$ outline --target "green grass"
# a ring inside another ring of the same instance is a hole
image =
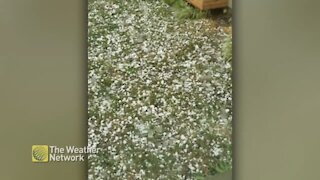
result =
[[[209,15],[209,11],[203,11],[195,8],[191,6],[184,0],[164,0],[164,2],[171,6],[173,10],[176,17],[180,19],[197,19],[206,17]]]
[[[230,61],[232,58],[232,36],[230,36],[226,38],[222,47],[222,54],[224,58],[228,61]]]

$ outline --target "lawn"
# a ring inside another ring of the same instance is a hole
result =
[[[230,57],[226,57],[224,49],[225,41],[230,35],[230,24],[225,16],[221,15],[212,18],[184,19],[178,18],[175,11],[161,0],[91,0],[89,4],[88,24],[89,28],[88,40],[89,46],[88,52],[89,60],[88,94],[89,98],[88,142],[90,147],[102,148],[98,154],[89,156],[89,180],[158,179],[168,180],[191,179],[221,172],[231,167],[232,91],[231,74],[232,70]]]

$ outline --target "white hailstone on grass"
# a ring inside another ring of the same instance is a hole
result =
[[[194,166],[195,170],[201,169],[203,160],[187,160],[186,156],[192,156],[193,151],[187,151],[188,143],[194,144],[198,141],[208,140],[206,134],[211,132],[214,127],[215,121],[206,120],[207,115],[204,110],[197,107],[206,104],[219,102],[223,104],[231,103],[231,92],[227,91],[227,87],[222,81],[231,81],[229,72],[231,67],[230,62],[226,63],[220,56],[219,49],[215,48],[215,36],[212,40],[208,34],[202,34],[202,31],[183,31],[194,27],[206,26],[205,19],[180,23],[172,16],[155,15],[159,8],[167,7],[160,1],[151,3],[143,1],[113,2],[102,0],[97,0],[93,3],[89,3],[89,63],[93,68],[89,74],[89,89],[92,97],[89,101],[89,111],[95,111],[94,115],[89,119],[89,144],[102,144],[108,142],[108,147],[104,150],[107,157],[120,156],[114,163],[114,171],[108,171],[100,173],[94,169],[90,172],[95,172],[96,179],[117,179],[128,174],[122,170],[137,169],[134,175],[136,179],[149,179],[145,173],[139,173],[139,164],[132,159],[131,146],[143,149],[148,154],[150,153],[156,157],[156,163],[166,170],[171,170],[162,159],[164,155],[171,157],[168,161],[181,172],[181,165],[185,163],[193,164],[198,161],[200,163]],[[206,83],[200,80],[198,76],[205,75],[214,76],[218,72],[213,69],[217,69],[222,74],[216,77],[214,81]],[[156,107],[149,103],[149,97],[152,91],[157,93],[157,100],[160,104]],[[100,80],[107,77],[111,78],[113,82],[109,89],[104,87]],[[174,55],[193,43],[195,51],[181,52],[181,58]],[[142,27],[144,39],[140,44],[136,44],[136,35],[140,33]],[[100,92],[107,94],[110,99],[107,103],[102,99],[106,97],[97,97]],[[198,151],[210,156],[209,149],[199,147]],[[203,74],[195,68],[195,63],[200,63],[203,67]],[[102,68],[104,63],[111,65],[112,71],[106,73],[106,68]],[[90,156],[90,160],[103,165],[98,157]],[[156,135],[160,135],[162,143],[152,140]],[[224,119],[231,120],[231,115],[227,111]],[[158,173],[146,168],[146,172],[156,175]],[[195,136],[199,131],[206,133],[201,136]],[[165,174],[161,174],[162,179],[169,179]],[[96,120],[104,120],[105,123],[98,124]],[[177,133],[184,129],[189,129],[184,133]],[[228,137],[220,143],[228,143]],[[178,143],[180,148],[176,148],[175,143]],[[150,119],[145,119],[146,116],[153,117]],[[183,66],[189,70],[182,70]],[[96,128],[100,131],[91,131]],[[169,149],[174,151],[168,154]],[[219,107],[222,111],[225,107]],[[157,129],[158,125],[163,128]],[[124,150],[115,151],[120,148]],[[152,81],[157,82],[151,85]],[[207,112],[210,108],[205,108]],[[107,177],[102,177],[104,173]],[[110,121],[113,125],[109,125]]]
[[[215,148],[212,150],[214,155],[215,156],[221,155],[219,154],[221,153],[224,151],[220,148]]]

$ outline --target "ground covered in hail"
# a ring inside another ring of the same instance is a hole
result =
[[[224,29],[226,25],[221,25],[211,19],[185,20],[177,19],[167,4],[160,1],[127,0],[123,1],[109,0],[97,0],[89,2],[89,11],[88,18],[89,32],[88,36],[89,44],[89,67],[88,88],[89,98],[88,143],[90,148],[101,148],[98,154],[89,155],[88,159],[90,180],[157,179],[162,180],[194,179],[198,176],[203,176],[216,173],[220,164],[231,164],[231,93],[231,63],[222,57],[221,49],[222,41],[227,35]]]

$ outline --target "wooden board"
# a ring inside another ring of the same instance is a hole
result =
[[[215,9],[218,8],[228,7],[228,0],[188,0],[189,4],[190,3],[201,10]]]

